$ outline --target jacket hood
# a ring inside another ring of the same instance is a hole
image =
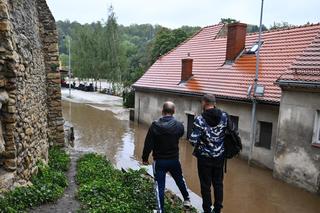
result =
[[[205,111],[202,113],[202,117],[204,118],[208,125],[212,127],[216,126],[220,123],[222,115],[222,111],[220,109],[212,108],[214,109],[209,109]]]
[[[161,118],[155,122],[154,123],[154,127],[155,133],[159,135],[162,134],[175,134],[177,131],[178,121],[172,116],[166,116]]]

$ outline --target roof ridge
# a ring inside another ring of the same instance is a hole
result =
[[[226,25],[220,22],[218,24],[214,24],[205,26],[200,29],[203,29],[213,27],[215,27],[221,25]]]
[[[185,40],[185,41],[182,42],[174,48],[169,51],[165,54],[160,56],[157,60],[161,60],[161,59],[177,49],[177,48],[181,46],[189,41],[201,32],[206,29],[212,27],[216,27],[220,25],[225,25],[222,23],[218,23],[220,24],[210,25],[203,27],[196,32]]]
[[[267,33],[278,32],[283,31],[296,29],[310,27],[320,26],[320,22],[316,23],[311,23],[307,24],[309,23],[303,25],[291,26],[286,27],[282,28],[272,29],[264,31],[262,31],[262,34]],[[254,32],[250,33],[247,33],[247,35],[254,35],[260,33],[258,32]]]

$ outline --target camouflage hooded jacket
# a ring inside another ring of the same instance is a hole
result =
[[[193,126],[193,130],[190,136],[189,140],[191,144],[195,147],[194,154],[197,157],[222,158],[224,155],[224,145],[225,131],[227,127],[228,123],[228,117],[227,113],[221,111],[221,110],[215,108],[211,109],[205,111],[202,115],[196,117]]]

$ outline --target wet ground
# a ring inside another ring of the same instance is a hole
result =
[[[147,126],[137,125],[127,120],[129,116],[127,111],[121,108],[121,100],[114,98],[106,99],[102,101],[98,98],[97,100],[84,101],[76,101],[79,103],[72,103],[68,101],[63,101],[63,112],[65,120],[69,121],[74,126],[76,135],[75,148],[76,151],[92,151],[104,154],[119,168],[138,168],[142,151],[145,135],[147,130]],[[249,167],[245,161],[239,159],[235,159],[228,162],[228,172],[225,177],[225,190],[224,213],[231,213],[318,213],[320,210],[320,197],[282,182],[273,178],[271,171],[253,167]],[[192,155],[192,147],[183,139],[180,144],[180,157],[186,181],[191,191],[195,193],[192,197],[193,202],[197,207],[201,207],[199,182],[197,175],[196,160]],[[168,187],[175,191],[177,190],[171,180],[169,180]]]

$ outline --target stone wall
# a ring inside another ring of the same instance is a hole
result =
[[[320,110],[320,91],[316,92],[313,92],[309,90],[302,91],[285,89],[282,91],[282,95],[279,119],[279,128],[277,140],[277,151],[275,157],[275,164],[274,175],[279,178],[285,181],[306,189],[312,192],[316,192],[320,193],[320,148],[318,147],[312,146],[312,141],[314,126],[315,115],[317,110]]]
[[[56,145],[63,146],[64,142],[63,124],[64,122],[62,117],[61,102],[61,84],[60,73],[57,71],[59,63],[58,42],[58,33],[56,27],[55,20],[50,11],[47,5],[45,0],[38,0],[37,3],[40,26],[41,38],[43,45],[43,49],[45,65],[47,77],[47,91],[48,115],[49,137],[49,142]]]
[[[60,80],[60,75],[57,69],[58,65],[58,56],[57,33],[54,19],[44,0],[0,0],[0,101],[2,105],[0,122],[1,120],[3,140],[0,136],[0,144],[3,144],[3,148],[0,147],[0,188],[10,188],[14,183],[22,185],[27,183],[31,176],[37,171],[36,164],[39,160],[47,160],[49,143],[63,144],[63,123],[61,107]]]
[[[155,120],[161,116],[161,108],[163,103],[168,100],[173,101],[176,105],[176,118],[184,123],[185,129],[187,131],[188,118],[187,114],[199,115],[202,111],[201,106],[201,98],[189,97],[181,95],[176,95],[151,92],[136,91],[135,96],[135,120],[141,123],[150,124]],[[271,149],[268,149],[254,146],[253,159],[256,163],[273,170],[274,162],[274,153],[276,142],[279,106],[265,105],[258,104],[257,111],[257,120],[262,121],[271,122],[273,125]],[[243,103],[231,101],[227,101],[217,100],[217,106],[231,115],[239,117],[239,131],[242,139],[243,145],[242,157],[247,158],[249,153],[250,141],[251,117],[251,111],[252,105],[249,103]]]

